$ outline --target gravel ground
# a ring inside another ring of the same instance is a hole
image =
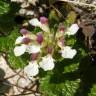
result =
[[[16,85],[18,80],[19,79],[20,79],[23,72],[21,71],[23,70],[18,69],[20,70],[13,71],[8,65],[5,59],[1,56],[0,57],[0,81],[1,79],[0,86],[0,94],[1,94],[3,95],[0,95],[1,96],[5,96],[3,94],[6,94],[6,96],[16,96],[14,95],[18,96],[22,96],[17,94],[21,94],[24,90],[25,89],[19,88],[16,86],[10,86],[12,85]],[[36,96],[33,94],[28,94],[26,95],[21,95],[24,96]],[[20,72],[19,73],[19,74],[16,73]],[[3,79],[6,78],[8,79]],[[20,87],[22,87],[21,85]],[[40,96],[39,94],[38,96]],[[35,91],[35,88],[34,89]]]

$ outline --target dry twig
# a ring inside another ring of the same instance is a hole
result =
[[[68,0],[59,0],[57,1],[61,1],[69,3],[76,5],[84,6],[88,7],[92,7],[96,9],[96,5],[92,4],[89,4],[81,2]]]

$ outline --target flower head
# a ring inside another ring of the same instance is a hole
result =
[[[29,78],[31,79],[39,73],[39,68],[41,68],[45,71],[51,70],[54,69],[55,66],[54,61],[55,61],[52,56],[53,55],[55,59],[55,55],[57,56],[56,59],[58,60],[62,60],[59,57],[57,52],[58,52],[59,49],[59,53],[60,51],[62,57],[71,59],[76,55],[77,51],[69,46],[65,46],[67,38],[66,39],[66,35],[73,35],[77,32],[79,28],[77,24],[73,24],[68,28],[67,33],[65,27],[62,22],[58,25],[58,29],[57,26],[52,28],[49,28],[48,19],[45,17],[40,17],[40,21],[38,18],[34,18],[30,20],[29,21],[29,22],[32,26],[41,28],[42,29],[41,33],[39,29],[37,33],[37,28],[35,33],[35,29],[34,32],[31,32],[24,28],[21,29],[20,32],[23,36],[18,37],[16,40],[15,44],[19,44],[14,49],[15,56],[19,56],[24,54],[26,51],[29,55],[31,60],[27,66],[25,66],[24,71],[28,77]],[[55,30],[53,29],[56,28]],[[69,37],[68,39],[70,39]]]

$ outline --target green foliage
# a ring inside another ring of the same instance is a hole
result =
[[[14,55],[13,51],[15,46],[15,41],[17,37],[19,36],[20,34],[19,34],[19,31],[18,28],[14,28],[14,30],[11,33],[11,34],[5,37],[0,37],[0,50],[1,52],[6,52],[8,57],[8,61],[12,68],[13,67],[13,68],[20,68],[20,67],[24,67],[24,65],[26,65],[27,64],[27,61],[28,59],[25,59],[28,58],[28,56],[23,56],[23,57],[15,57],[15,55]],[[25,57],[27,57],[25,58]]]
[[[90,59],[87,55],[87,51],[88,52],[84,46],[81,41],[76,41],[74,37],[67,37],[68,39],[66,43],[68,45],[70,45],[77,49],[78,53],[77,54],[73,60],[66,59],[62,60],[57,60],[60,62],[55,62],[56,64],[54,70],[50,72],[43,72],[45,71],[40,72],[40,91],[42,92],[42,96],[96,96],[96,64],[95,66],[90,64]],[[11,67],[15,68],[19,68],[22,67],[22,68],[28,63],[29,59],[28,55],[26,54],[20,57],[15,57],[14,53],[13,52],[15,46],[15,42],[16,38],[20,35],[19,32],[19,25],[18,27],[14,21],[15,15],[15,14],[18,9],[16,5],[12,5],[5,0],[0,0],[0,39],[0,52],[5,52],[7,55],[7,60],[11,66]],[[75,13],[71,13],[67,16],[67,19],[65,23],[65,27],[67,24],[69,25],[75,21],[76,15]],[[49,18],[52,23],[52,24],[56,22],[57,24],[59,21],[58,17],[56,14],[54,10],[53,9],[50,13]],[[67,14],[67,13],[70,9],[69,4],[68,6],[65,2],[64,5],[60,10]],[[34,32],[36,32],[41,29],[35,29]],[[59,53],[57,57],[61,55]],[[50,2],[52,1],[50,0],[49,0]],[[66,9],[68,10],[65,10]]]
[[[79,80],[74,72],[75,70],[76,72],[76,68],[73,68],[76,67],[78,64],[73,65],[74,67],[69,67],[69,65],[67,66],[66,62],[62,61],[64,62],[58,63],[56,64],[58,64],[54,70],[51,74],[49,73],[48,72],[47,76],[43,77],[41,80],[40,85],[41,91],[43,95],[41,96],[74,96],[75,93],[77,88],[79,87],[79,84],[80,80]],[[66,68],[63,67],[65,66]],[[72,66],[71,64],[70,66]],[[78,79],[75,79],[76,78]]]
[[[26,62],[26,65],[27,63],[27,62],[24,57],[18,58],[20,57],[15,57],[15,56],[13,52],[15,46],[15,42],[16,38],[20,35],[19,32],[19,26],[16,25],[15,18],[16,11],[18,10],[18,6],[14,4],[12,4],[8,1],[10,0],[4,0],[0,1],[0,37],[1,35],[0,40],[0,52],[4,52],[6,53],[8,58],[7,59],[9,60],[7,60],[11,66],[11,67],[15,68],[19,68],[24,66]],[[22,58],[23,58],[22,60],[21,58]]]
[[[88,96],[96,96],[96,85],[95,83],[91,89],[91,93],[88,94]]]
[[[17,23],[13,21],[15,21],[15,17],[16,13],[18,10],[18,5],[14,4],[15,3],[10,3],[9,0],[0,0],[0,7],[1,8],[5,9],[4,10],[2,10],[0,8],[0,32],[0,36],[3,36],[1,35],[5,36],[11,33],[12,29],[13,31],[14,26],[18,26],[15,24]],[[3,11],[6,10],[6,11],[7,12]],[[3,7],[6,6],[8,7]]]
[[[9,4],[5,2],[4,2],[1,0],[0,1],[0,15],[3,14],[7,13],[9,10]]]
[[[91,75],[96,73],[95,68],[90,65],[89,57],[87,55],[87,50],[85,51],[83,44],[80,42],[75,41],[75,43],[74,44],[71,42],[70,44],[74,45],[73,47],[75,47],[78,51],[78,52],[74,59],[70,60],[69,59],[65,59],[62,61],[56,62],[55,69],[50,73],[46,73],[48,74],[43,76],[45,77],[42,77],[40,81],[41,85],[40,84],[41,91],[43,95],[41,96],[88,96],[88,93],[90,93],[89,96],[95,96],[96,92],[95,89],[96,87],[92,87],[92,86],[95,82],[96,80],[95,76]],[[83,73],[82,74],[82,75],[79,74]],[[74,37],[69,37],[72,38]]]
[[[68,26],[74,23],[76,19],[77,15],[74,11],[70,11],[69,14],[68,14],[66,19],[65,22],[67,25]]]

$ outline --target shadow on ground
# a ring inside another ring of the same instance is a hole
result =
[[[5,75],[5,71],[4,73],[3,69],[0,68],[0,96],[6,96],[4,94],[9,92],[10,88],[11,88],[10,84],[7,80],[3,80]]]

